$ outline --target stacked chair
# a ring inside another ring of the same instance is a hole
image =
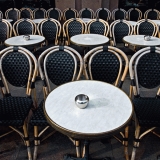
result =
[[[78,11],[72,8],[66,8],[63,12],[63,20],[65,21],[72,18],[78,18],[79,16]]]
[[[33,10],[33,18],[35,19],[46,18],[46,10],[42,8],[37,8]]]
[[[18,9],[14,8],[12,8],[8,9],[5,13],[6,20],[7,19],[12,19],[13,21],[13,23],[20,19],[20,11]]]
[[[82,18],[88,18],[93,19],[94,17],[94,11],[92,9],[88,8],[84,8],[80,10],[79,13],[79,17]]]
[[[126,16],[127,20],[132,21],[138,21],[142,19],[142,12],[137,8],[132,8],[127,11],[127,16],[126,14],[127,18]]]
[[[102,19],[106,21],[109,21],[111,18],[111,12],[106,8],[100,8],[96,10],[95,14],[95,18],[96,18],[99,19],[97,18]]]

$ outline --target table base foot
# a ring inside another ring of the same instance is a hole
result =
[[[83,158],[76,158],[68,154],[66,155],[65,155],[63,160],[113,160],[109,157],[98,159],[94,158],[96,159],[92,158],[86,159],[85,157]]]

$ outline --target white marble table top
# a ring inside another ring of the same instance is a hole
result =
[[[160,20],[152,20],[153,22],[160,26]]]
[[[64,84],[58,87],[49,94],[45,102],[45,113],[46,117],[51,125],[56,128],[56,126],[64,131],[81,135],[81,134],[89,136],[89,135],[93,136],[105,135],[110,134],[116,130],[121,128],[125,126],[131,118],[133,110],[131,101],[127,95],[123,91],[116,87],[110,84],[104,82],[87,80],[82,80],[80,81],[76,81]],[[75,97],[79,94],[86,94],[89,98],[89,104],[85,109],[81,109],[76,106],[75,101]]]
[[[154,37],[151,36],[151,39],[148,41],[144,40],[144,35],[128,35],[130,36],[125,36],[123,39],[124,42],[134,46],[147,46],[145,47],[150,46],[156,46],[160,45],[160,38]]]
[[[35,45],[40,43],[44,41],[46,39],[42,36],[38,35],[30,35],[30,39],[28,41],[24,40],[23,35],[19,36],[17,36],[9,38],[6,40],[5,41],[5,45],[10,46],[26,46]]]
[[[43,21],[45,19],[43,18],[39,19],[35,19],[31,20],[33,21],[37,24]]]
[[[109,40],[109,38],[105,36],[97,34],[81,34],[73,36],[70,38],[71,43],[75,44],[79,46],[93,46],[106,44]]]
[[[135,21],[126,21],[129,23],[134,26],[138,23]]]
[[[87,23],[93,19],[87,18],[81,18],[81,20],[85,22],[86,23]]]
[[[12,22],[14,20],[10,19],[4,19],[8,21],[8,22]]]

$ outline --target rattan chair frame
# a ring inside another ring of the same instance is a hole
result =
[[[120,63],[119,70],[119,74],[118,72],[117,78],[114,84],[112,84],[118,87],[121,88],[125,79],[126,75],[127,75],[129,62],[127,57],[125,53],[119,49],[115,47],[110,46],[106,46],[108,51],[115,55],[119,61]],[[91,68],[92,61],[94,57],[95,56],[100,53],[104,51],[104,46],[99,46],[101,47],[97,47],[91,50],[85,55],[83,59],[84,63],[84,71],[85,77],[87,80],[89,79],[93,80],[92,71],[92,66]],[[122,132],[120,132],[120,133],[123,138],[123,140],[120,140],[118,137],[114,136],[114,138],[115,138],[124,145],[124,152],[126,159],[127,160],[129,160],[128,147],[128,137],[129,127],[127,126],[124,133]],[[124,71],[122,68],[122,67],[125,61]]]
[[[69,19],[66,19],[66,13],[68,10],[72,10],[75,14],[75,17],[72,18],[79,18],[79,14],[77,10],[73,8],[65,8],[67,9],[63,10],[63,20],[65,21]]]
[[[49,16],[50,12],[54,9],[58,11],[59,15],[58,21],[62,21],[61,20],[63,16],[62,11],[58,8],[52,8],[48,9],[46,13],[47,13],[47,18],[54,18]]]
[[[7,39],[11,37],[12,35],[12,27],[11,23],[4,19],[1,20],[1,21],[6,24],[7,28]],[[5,43],[0,41],[1,44],[3,44]]]
[[[70,38],[68,31],[68,26],[72,21],[76,21],[80,23],[81,23],[82,27],[81,34],[87,33],[86,32],[86,23],[81,20],[82,19],[77,18],[73,18],[68,20],[63,24],[63,33],[64,43],[63,41],[64,45],[70,45],[70,40],[71,36]]]
[[[40,56],[38,60],[38,66],[40,75],[44,85],[43,84],[44,101],[46,98],[52,90],[50,84],[50,83],[47,72],[46,67],[46,60],[48,56],[54,52],[59,51],[59,50],[61,46],[53,46],[55,47],[51,47],[44,51]],[[77,80],[79,80],[83,70],[83,62],[82,58],[76,50],[72,49],[72,48],[67,46],[63,46],[64,51],[71,55],[75,63],[75,67],[72,79],[72,81]],[[47,125],[39,134],[38,130],[38,126],[34,126],[34,138],[35,136],[34,144],[35,144],[34,148],[34,152],[33,159],[35,160],[37,159],[38,145],[40,145],[40,142],[39,137],[51,126]],[[77,157],[80,157],[80,153],[79,142],[80,141],[74,140],[73,141],[76,146]],[[77,74],[77,68],[78,64],[77,63],[77,59],[79,62],[79,71]],[[55,132],[54,130],[49,136]],[[42,70],[42,65],[45,66],[43,68]]]
[[[9,18],[8,14],[11,10],[15,10],[17,13],[17,20],[21,19],[20,18],[20,11],[16,8],[11,8],[5,11],[5,15],[6,19],[10,19],[10,16]]]
[[[94,11],[92,9],[88,8],[82,8],[79,12],[79,17],[81,18],[85,18],[87,17],[82,17],[83,11],[87,10],[91,13],[91,17],[89,18],[93,19],[94,17]]]
[[[33,54],[29,51],[26,49],[22,47],[16,47],[11,46],[1,51],[0,54],[1,59],[0,64],[0,70],[2,78],[2,80],[1,81],[3,85],[1,85],[2,89],[4,95],[10,95],[10,92],[7,80],[3,72],[2,66],[3,58],[8,54],[13,52],[14,50],[15,49],[26,57],[29,63],[29,72],[27,86],[26,91],[26,95],[30,97],[34,89],[35,92],[34,84],[37,73],[38,66],[37,61]],[[30,144],[29,140],[28,135],[27,123],[25,119],[23,126],[23,133],[13,126],[9,126],[10,128],[19,134],[24,141],[25,145],[27,146],[28,158],[30,160],[32,160],[31,150],[30,148]],[[36,97],[34,97],[34,101],[36,101]],[[7,135],[5,134],[0,137]]]
[[[19,24],[24,22],[25,21],[29,22],[31,24],[32,28],[32,33],[30,34],[35,35],[36,34],[36,30],[37,26],[36,25],[32,20],[28,19],[20,19],[14,23],[13,26],[13,32],[15,36],[19,36],[20,35],[18,31]]]
[[[153,11],[157,13],[157,19],[156,17],[157,20],[160,19],[160,12],[158,10],[154,9],[148,9],[144,14],[144,19],[148,19],[148,16],[149,12]]]
[[[0,13],[0,19],[3,19],[3,14],[1,10]]]
[[[158,33],[159,30],[158,25],[151,20],[147,19],[140,19],[142,20],[138,21],[134,27],[134,33],[135,35],[139,35],[139,27],[141,23],[146,22],[146,21],[150,23],[154,26],[154,30],[153,31],[152,36],[156,37]]]
[[[110,20],[112,15],[109,9],[105,8],[100,8],[96,10],[95,13],[95,18],[99,19],[100,17],[99,18],[99,13],[101,10],[105,10],[108,14],[108,16],[106,20],[104,21],[109,21]]]
[[[36,19],[36,12],[39,10],[43,11],[44,15],[45,16],[41,18],[46,18],[47,17],[46,14],[46,10],[43,8],[37,8],[33,10],[33,19]]]
[[[133,10],[136,10],[139,14],[139,16],[137,20],[138,21],[142,19],[142,12],[137,8],[131,8],[127,11],[126,15],[126,19],[130,21],[130,15]]]
[[[120,8],[116,8],[118,9],[114,9],[112,12],[112,20],[116,21],[114,20],[116,20],[115,17],[115,13],[119,10],[123,12],[124,14],[124,18],[122,19],[126,19],[126,13],[127,13],[124,9]]]
[[[95,22],[100,22],[104,25],[105,29],[104,30],[104,34],[102,35],[107,36],[108,36],[110,28],[108,22],[105,21],[101,19],[94,19],[88,22],[86,28],[87,26],[86,32],[90,34],[90,29],[91,25]]]
[[[48,21],[48,20],[52,22],[56,25],[57,29],[56,36],[54,44],[57,45],[59,44],[59,38],[61,34],[61,25],[59,21],[58,21],[54,19],[50,18],[49,19],[45,19],[38,24],[37,28],[38,34],[44,36],[43,34],[42,27],[43,29],[43,24]],[[48,41],[46,39],[46,45],[48,45]]]
[[[116,43],[116,39],[114,33],[114,29],[116,25],[116,24],[120,23],[124,23],[127,24],[127,25],[129,29],[128,35],[132,35],[134,33],[134,29],[132,25],[125,20],[117,20],[113,22],[112,22],[110,26],[110,38],[111,38],[110,42],[112,46],[116,46],[117,44]]]
[[[20,11],[20,16],[22,12],[23,11],[27,10],[30,14],[30,17],[27,18],[32,19],[33,19],[33,11],[29,8],[21,8]],[[21,16],[21,18],[22,18],[22,17]]]
[[[134,94],[135,97],[140,96],[140,89],[141,87],[139,86],[137,73],[136,68],[137,70],[137,65],[141,57],[147,55],[145,54],[151,53],[151,51],[153,47],[146,47],[136,52],[131,58],[129,64],[129,71],[131,82],[132,82],[130,86],[130,98],[132,98]],[[135,123],[135,140],[133,146],[132,154],[131,156],[131,160],[135,160],[136,155],[136,151],[140,144],[140,140],[147,134],[151,132],[157,136],[160,137],[160,135],[155,132],[154,130],[156,127],[154,126],[146,130],[142,133],[140,135],[140,131],[141,127],[135,114],[134,113]],[[159,54],[160,54],[160,48],[158,47],[154,47],[155,52]],[[158,90],[156,96],[159,97],[160,95],[160,87],[158,87]]]

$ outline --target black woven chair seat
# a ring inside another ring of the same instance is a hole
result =
[[[44,46],[40,48],[36,51],[34,53],[35,56],[40,56],[42,52],[43,52],[47,49],[54,46],[54,44],[49,44],[51,45]]]
[[[140,126],[151,127],[160,127],[160,99],[156,98],[144,98],[140,97],[138,98],[134,98],[133,101],[135,112],[139,122]]]
[[[33,106],[33,102],[31,98],[23,97],[14,97],[10,96],[2,99],[2,101],[0,101],[0,125],[5,126],[22,126],[24,123],[24,121],[28,114],[30,110]]]
[[[42,101],[33,115],[31,119],[30,124],[34,126],[47,126],[50,124],[48,124],[46,119],[44,115],[43,106],[44,101]]]

